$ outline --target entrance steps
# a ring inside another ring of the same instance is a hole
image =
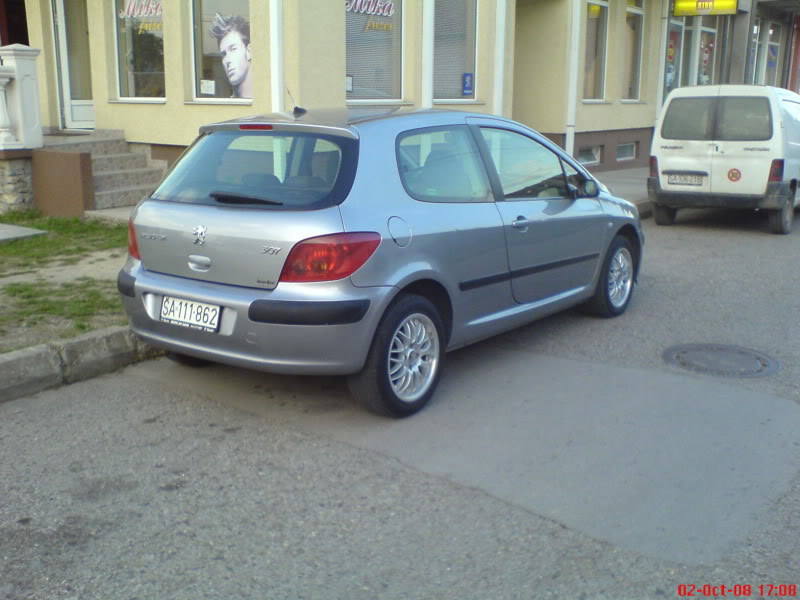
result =
[[[44,136],[44,145],[46,150],[61,152],[86,152],[91,155],[92,179],[94,190],[94,213],[101,210],[135,205],[143,198],[151,194],[166,172],[166,164],[161,165],[161,161],[151,161],[144,153],[131,150],[121,131],[111,130],[97,130],[92,132],[82,133],[68,133],[62,132]]]

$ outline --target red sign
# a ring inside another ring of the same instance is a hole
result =
[[[727,175],[729,180],[732,182],[738,182],[741,178],[741,172],[739,169],[733,168],[729,170]]]

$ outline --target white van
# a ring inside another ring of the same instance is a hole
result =
[[[781,88],[747,85],[719,85],[676,88],[669,94],[656,124],[651,152],[648,194],[654,208],[654,218],[658,225],[672,225],[678,208],[711,208],[768,209],[770,230],[774,233],[790,233],[792,226],[794,208],[800,200],[795,193],[800,172],[800,95]]]

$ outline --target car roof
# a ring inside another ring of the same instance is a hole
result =
[[[243,125],[274,125],[279,129],[299,127],[309,130],[336,130],[350,137],[359,137],[355,127],[360,124],[382,120],[415,118],[422,121],[431,120],[440,120],[443,116],[452,115],[455,121],[462,121],[471,116],[504,119],[496,116],[454,110],[434,109],[422,109],[394,106],[366,107],[356,107],[310,110],[296,116],[291,113],[273,113],[239,118],[207,125],[200,128],[201,133],[218,130],[237,129]]]

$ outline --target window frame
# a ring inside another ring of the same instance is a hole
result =
[[[400,0],[402,9],[400,42],[401,40],[400,59],[400,97],[387,99],[371,99],[367,98],[357,99],[348,99],[346,90],[345,93],[345,104],[357,106],[360,105],[395,105],[405,103],[406,85],[406,73],[408,44],[406,37],[409,33],[407,25],[407,6],[405,0]],[[345,24],[345,69],[346,71],[347,49],[346,23]]]
[[[641,19],[641,25],[638,37],[636,50],[638,57],[635,73],[631,72],[631,77],[635,76],[636,84],[636,92],[634,96],[626,97],[624,91],[622,100],[627,101],[639,101],[641,98],[641,84],[644,42],[644,38],[647,22],[645,11],[645,0],[642,0],[642,7],[626,4],[625,16],[627,21],[628,14],[640,15]]]
[[[437,98],[435,93],[435,42],[436,25],[434,17],[434,25],[432,34],[434,38],[434,45],[433,68],[431,72],[431,76],[434,80],[432,83],[433,99],[433,103],[443,104],[474,103],[478,102],[478,76],[479,66],[478,62],[480,37],[481,33],[480,25],[480,21],[481,0],[466,0],[475,2],[475,35],[473,51],[473,93],[471,98],[467,97],[455,98]],[[434,0],[435,3],[440,0]]]
[[[164,77],[165,81],[164,96],[151,97],[145,96],[123,96],[122,91],[120,56],[119,33],[119,20],[117,4],[117,0],[111,0],[113,9],[112,16],[114,23],[112,28],[114,41],[115,70],[116,88],[116,100],[111,100],[113,102],[151,104],[165,104],[167,91],[166,86],[166,60],[164,60]],[[162,13],[162,40],[164,35],[163,18]]]
[[[191,78],[191,103],[196,104],[213,104],[252,105],[254,99],[250,98],[243,98],[205,97],[196,95],[199,87],[198,66],[197,37],[198,31],[196,10],[198,2],[202,2],[205,0],[190,0],[191,36],[192,69]],[[250,2],[248,1],[248,23],[250,23]],[[252,29],[251,31],[251,44],[252,42]]]
[[[601,103],[606,101],[608,62],[608,46],[610,23],[610,2],[607,0],[586,0],[584,14],[584,19],[585,23],[583,41],[583,79],[582,100],[586,103]],[[603,59],[601,85],[601,92],[597,98],[586,98],[586,80],[585,78],[586,68],[585,64],[586,58],[586,50],[588,27],[588,6],[595,5],[605,8],[606,14],[606,19],[603,48]]]

